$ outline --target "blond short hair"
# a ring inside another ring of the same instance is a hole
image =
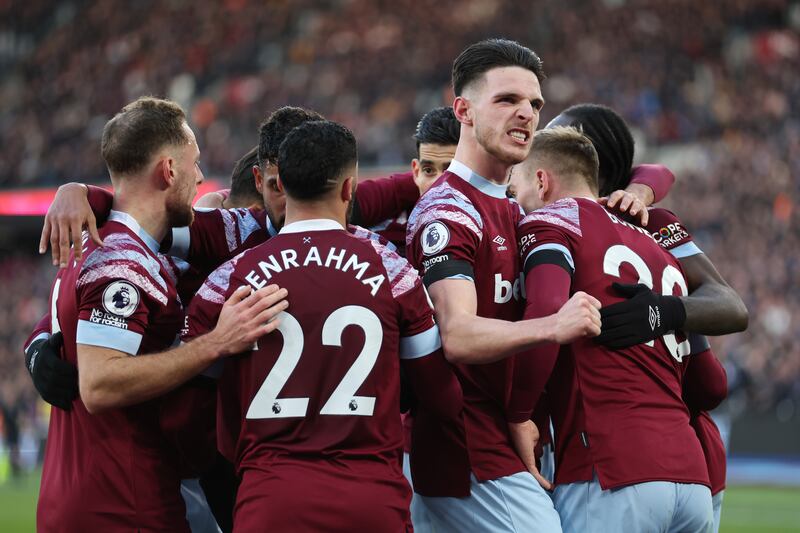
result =
[[[597,193],[599,188],[598,182],[599,160],[597,152],[591,140],[579,130],[573,127],[557,126],[536,132],[528,160],[534,160],[551,171],[561,179],[572,180],[581,179],[587,183],[593,192]]]

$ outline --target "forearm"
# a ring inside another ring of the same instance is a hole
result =
[[[95,413],[107,409],[123,407],[140,403],[162,395],[182,384],[201,372],[215,361],[221,352],[213,343],[206,342],[204,336],[166,352],[137,356],[131,356],[122,352],[86,345],[79,345],[79,375],[80,395],[89,412]],[[81,355],[88,354],[92,359],[81,364]]]
[[[722,284],[704,284],[688,296],[680,297],[686,312],[686,319],[682,329],[685,331],[707,335],[722,335],[742,331],[747,328],[748,318],[747,310],[738,294],[729,286]]]
[[[468,364],[481,364],[494,362],[531,347],[538,343],[553,341],[554,321],[553,316],[516,322],[487,318],[465,313],[449,317],[444,321],[437,312],[437,322],[439,322],[445,356],[450,362]]]
[[[631,181],[628,188],[625,189],[630,192],[634,192],[633,186],[643,186],[648,188],[652,196],[649,202],[645,202],[646,205],[651,205],[660,201],[665,198],[675,181],[675,176],[668,168],[662,165],[652,164],[644,164],[634,167],[631,177]]]

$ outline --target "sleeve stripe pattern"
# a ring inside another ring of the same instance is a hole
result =
[[[530,222],[539,221],[559,226],[572,232],[579,236],[583,236],[580,228],[579,209],[578,203],[572,198],[564,198],[534,211],[525,217],[522,222],[523,224]]]
[[[218,304],[223,304],[230,284],[230,277],[235,267],[238,257],[227,262],[214,271],[206,280],[198,291],[196,296],[211,303]]]
[[[77,327],[76,343],[102,347],[116,350],[133,355],[137,355],[143,335],[129,330],[124,330],[111,326],[106,326],[79,319]]]
[[[704,253],[694,242],[689,242],[668,250],[676,259],[681,259]]]
[[[467,197],[447,183],[443,183],[437,187],[431,189],[423,196],[415,207],[408,219],[408,228],[406,240],[408,246],[410,246],[416,233],[427,224],[435,220],[448,220],[466,227],[475,233],[482,240],[483,222],[481,216]]]
[[[239,240],[240,244],[245,242],[253,233],[262,229],[262,227],[249,209],[237,209],[232,211],[238,220],[239,234]]]
[[[529,259],[538,252],[549,250],[559,252],[563,255],[574,272],[575,266],[573,258],[570,251],[564,246],[559,244],[553,243],[546,243],[538,246],[529,252],[525,259],[524,263],[527,264]]]
[[[394,245],[385,241],[377,234],[358,226],[351,226],[352,235],[370,244],[375,251],[379,256],[389,281],[391,291],[394,298],[401,296],[413,288],[420,280],[418,273],[410,264],[408,261],[396,253]]]
[[[106,237],[104,247],[95,249],[88,257],[82,266],[80,276],[76,283],[76,288],[103,278],[113,279],[118,278],[125,279],[133,283],[163,305],[167,305],[167,285],[161,274],[161,265],[157,260],[145,252],[140,244],[127,235],[118,233]]]
[[[223,209],[218,210],[223,222],[226,240],[229,251],[233,251],[240,247],[251,234],[262,229],[260,225],[249,209],[241,208],[227,210]]]
[[[406,337],[401,337],[400,342],[400,359],[413,359],[426,356],[441,348],[441,340],[438,326],[434,324],[431,328],[415,335]]]

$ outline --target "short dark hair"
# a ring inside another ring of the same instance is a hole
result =
[[[635,145],[633,137],[625,120],[611,108],[596,104],[579,104],[569,108],[562,113],[569,118],[569,125],[577,127],[591,140],[598,154],[599,160],[599,196],[606,196],[616,190],[626,188],[630,182]]]
[[[357,150],[356,141],[351,131],[343,125],[330,121],[322,120],[305,122],[295,128],[287,135],[280,147],[278,158],[279,177],[288,196],[295,199],[312,200],[320,197],[335,187],[344,172],[357,163]]]
[[[577,178],[584,180],[594,192],[598,192],[598,171],[599,165],[597,152],[591,140],[575,127],[556,126],[536,132],[529,157],[545,162],[553,172],[566,179]]]
[[[460,133],[460,124],[455,116],[452,107],[440,107],[432,110],[425,114],[419,122],[413,137],[416,142],[417,154],[419,157],[419,152],[420,144],[434,144],[447,146],[458,144]]]
[[[253,200],[261,202],[262,198],[255,184],[255,178],[253,174],[253,167],[258,164],[258,146],[255,146],[239,159],[232,170],[231,177],[230,198],[232,202],[238,205],[248,204]]]
[[[494,68],[516,66],[526,69],[534,73],[540,82],[545,79],[542,61],[537,54],[530,49],[512,40],[494,38],[481,41],[468,46],[454,61],[452,71],[452,84],[456,96],[461,96],[465,87],[475,81],[488,71]]]
[[[101,145],[101,153],[111,174],[133,174],[143,170],[155,153],[166,145],[178,145],[188,142],[189,139],[183,126],[187,119],[182,108],[173,101],[151,97],[141,97],[127,105],[108,122],[103,129]]]
[[[266,121],[261,124],[259,131],[258,162],[261,167],[266,163],[277,164],[279,149],[286,136],[296,127],[305,122],[325,120],[323,116],[315,111],[298,107],[284,106],[273,112]]]

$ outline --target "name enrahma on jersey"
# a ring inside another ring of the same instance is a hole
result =
[[[361,261],[356,254],[343,248],[339,249],[332,247],[322,254],[316,246],[311,246],[304,253],[302,261],[300,261],[300,254],[294,249],[284,249],[278,254],[272,254],[258,262],[258,269],[251,270],[245,277],[246,281],[257,290],[266,286],[275,273],[279,273],[292,268],[315,266],[335,269],[344,272],[352,272],[355,278],[365,285],[370,286],[370,294],[374,297],[386,279],[383,273],[376,272],[368,277],[364,277],[372,265],[367,261]]]

